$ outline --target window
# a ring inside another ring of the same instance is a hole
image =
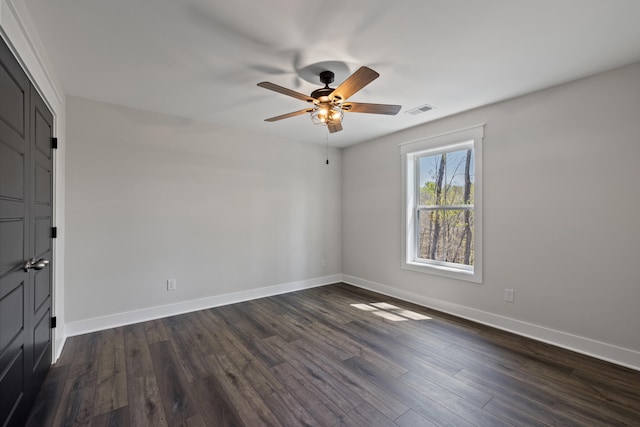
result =
[[[481,177],[481,164],[483,125],[401,145],[403,185],[403,241],[402,268],[481,283],[482,254],[481,205],[482,186]]]

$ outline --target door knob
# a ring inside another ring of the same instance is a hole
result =
[[[38,260],[34,258],[30,259],[32,260],[27,261],[23,267],[24,271],[27,272],[31,269],[36,270],[40,270],[46,267],[50,262],[48,259],[42,258]]]

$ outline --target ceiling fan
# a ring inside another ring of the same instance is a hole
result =
[[[363,66],[353,73],[341,84],[336,88],[330,88],[329,84],[334,81],[334,73],[330,71],[323,71],[319,73],[320,82],[326,86],[315,90],[309,96],[269,82],[262,82],[257,84],[258,86],[305,101],[313,105],[304,109],[286,114],[265,119],[268,122],[273,122],[307,113],[311,113],[311,119],[315,124],[326,125],[331,134],[342,130],[342,120],[344,112],[351,112],[392,115],[396,115],[402,107],[398,105],[347,102],[348,98],[379,77],[379,73],[367,67]]]

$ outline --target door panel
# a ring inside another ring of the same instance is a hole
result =
[[[28,408],[26,402],[30,379],[24,376],[28,354],[25,348],[30,335],[26,333],[29,325],[25,309],[28,304],[28,275],[21,267],[29,254],[28,181],[28,135],[29,129],[27,118],[29,114],[30,92],[30,83],[9,51],[4,43],[0,43],[0,151],[9,157],[2,166],[11,161],[11,166],[0,174],[0,308],[2,315],[0,326],[0,334],[3,345],[0,350],[0,426],[10,419],[9,425],[15,425],[15,420],[23,419]]]
[[[8,218],[4,220],[0,220],[0,235],[3,239],[0,239],[0,257],[1,261],[0,270],[0,274],[6,274],[21,264],[25,254],[24,241],[24,232],[26,228],[26,221],[22,218]],[[14,209],[17,211],[20,209]]]
[[[0,144],[0,194],[6,197],[11,198],[22,199],[24,192],[24,184],[23,180],[12,180],[8,177],[17,176],[23,176],[24,172],[23,167],[24,163],[23,154],[15,150],[11,147],[5,144]]]
[[[51,141],[53,133],[53,117],[36,90],[32,86],[30,102],[31,115],[30,142],[31,163],[30,174],[30,256],[36,259],[43,259],[53,260],[51,233],[53,222],[53,200],[52,196],[53,180],[53,167]],[[29,310],[27,314],[31,321],[30,329],[32,333],[30,343],[33,347],[33,353],[25,360],[30,363],[26,375],[32,375],[31,396],[35,397],[51,364],[52,335],[51,330],[51,303],[52,269],[50,264],[40,271],[32,270],[29,277]]]
[[[50,114],[44,105],[35,105],[34,121],[35,129],[33,136],[35,142],[35,146],[41,154],[42,153],[50,161],[52,152],[51,147],[51,125]],[[47,111],[41,111],[43,107]]]
[[[47,272],[38,271],[35,276],[34,299],[34,312],[40,311],[42,305],[48,302],[47,300],[50,298],[50,288],[49,283],[50,283]]]
[[[46,363],[46,369],[47,371],[50,364],[50,336],[51,338],[50,329],[50,311],[48,310],[43,311],[40,319],[38,319],[33,329],[33,335],[34,349],[33,358],[34,362],[33,367],[34,372],[38,372],[38,368],[42,367],[43,363]]]
[[[3,383],[10,384],[13,386],[2,388],[2,399],[0,399],[0,421],[6,420],[10,417],[16,420],[25,411],[23,410],[25,399],[24,391],[26,387],[24,375],[24,356],[23,349],[21,346],[20,352],[16,357],[12,359],[8,369],[3,375]]]
[[[2,323],[2,330],[0,334],[0,350],[2,354],[9,353],[7,358],[3,358],[1,365],[0,371],[4,371],[9,360],[3,359],[11,359],[11,356],[16,354],[18,349],[14,338],[20,334],[24,327],[23,317],[21,315],[22,308],[24,305],[24,288],[23,283],[19,283],[12,291],[0,299],[0,320]],[[14,344],[13,349],[10,345]]]
[[[48,205],[51,197],[51,190],[50,186],[51,180],[51,171],[42,165],[37,164],[35,170],[35,187],[34,202],[42,204]]]
[[[5,123],[24,139],[26,130],[26,123],[25,119],[27,112],[25,107],[27,101],[25,88],[28,87],[28,81],[20,69],[13,64],[6,64],[6,66],[0,66],[0,88],[2,95],[0,98],[0,116]],[[2,41],[3,49],[6,53],[8,50]],[[10,61],[1,61],[5,63]]]
[[[0,426],[20,426],[24,424],[30,408],[51,363],[51,331],[50,327],[52,284],[51,263],[41,270],[24,270],[25,263],[32,258],[52,260],[51,230],[53,197],[52,190],[53,167],[51,145],[53,117],[5,44],[0,39]]]
[[[38,258],[47,258],[47,257],[51,250],[51,234],[50,217],[42,217],[34,220],[34,227],[33,231],[34,235],[33,243],[34,243],[33,257]],[[51,271],[48,268],[46,272]]]

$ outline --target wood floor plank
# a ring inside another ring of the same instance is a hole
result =
[[[500,426],[507,427],[509,424],[490,413],[483,410],[484,405],[489,401],[484,399],[476,404],[434,383],[422,380],[421,377],[410,372],[398,379],[414,390],[446,407],[473,424],[480,425],[500,427]]]
[[[386,417],[393,420],[408,410],[409,408],[394,396],[387,393],[384,389],[379,387],[354,373],[339,360],[332,360],[330,356],[325,355],[321,347],[312,347],[307,341],[300,340],[290,343],[299,353],[305,356],[342,383],[346,384],[349,389],[361,397],[367,403],[374,407]]]
[[[188,329],[191,346],[194,346],[198,350],[201,355],[206,355],[215,353],[224,349],[219,339],[216,338],[215,332],[207,328],[202,324],[201,317],[196,313],[187,313],[178,317],[183,320],[182,325],[183,328]]]
[[[300,402],[269,372],[265,368],[255,363],[250,363],[244,367],[242,372],[246,376],[248,381],[264,401],[267,406],[285,426],[293,425],[298,426],[321,426],[318,422]]]
[[[165,328],[171,337],[170,343],[176,356],[176,362],[178,363],[187,382],[191,384],[197,379],[209,375],[208,364],[205,360],[206,353],[201,352],[197,344],[193,324],[187,319],[186,315],[168,317],[164,319]],[[201,338],[204,333],[199,333]]]
[[[228,328],[233,331],[236,335],[249,342],[251,336],[255,336],[259,338],[266,338],[275,334],[262,323],[257,322],[245,315],[245,310],[248,308],[243,304],[232,304],[234,305],[225,306],[216,308],[215,313],[222,318]]]
[[[241,313],[254,323],[261,325],[264,329],[268,331],[271,336],[276,335],[288,341],[294,340],[300,338],[300,332],[291,326],[288,322],[283,322],[280,318],[280,313],[287,309],[282,305],[278,311],[272,311],[268,308],[260,301],[249,301],[240,307],[239,308]]]
[[[69,338],[70,341],[76,341],[76,352],[71,363],[69,371],[69,379],[74,379],[73,389],[78,389],[86,387],[94,387],[97,380],[99,344],[102,335],[106,332],[102,331],[94,333]]]
[[[71,364],[79,351],[79,346],[81,342],[81,336],[74,336],[66,339],[64,346],[58,359],[55,364],[58,367]]]
[[[89,426],[93,415],[93,409],[95,393],[95,386],[89,386],[81,388],[76,387],[79,383],[73,378],[67,380],[63,392],[64,399],[60,402],[53,425],[76,426]]]
[[[248,384],[243,384],[241,391],[253,397],[252,388],[261,396],[267,406],[281,421],[285,425],[296,425],[307,426],[317,425],[316,421],[309,413],[272,374],[268,369],[269,364],[260,363],[265,360],[259,357],[250,350],[256,348],[256,343],[262,341],[258,338],[248,338],[244,335],[239,337],[231,333],[225,333],[218,337],[224,344],[224,354],[219,354],[222,358],[209,358],[210,363],[227,361],[226,356],[232,361],[236,368],[240,370],[246,379]],[[257,405],[261,406],[261,402],[253,401]],[[226,369],[230,369],[230,366],[226,365]],[[214,373],[217,366],[214,366]]]
[[[94,416],[113,411],[127,405],[127,399],[126,366],[124,344],[123,328],[117,328],[106,331],[101,336],[102,338],[99,344],[99,350],[97,376],[97,381],[95,391]]]
[[[531,387],[527,384],[522,382],[507,375],[487,367],[469,366],[456,374],[455,378],[464,382],[476,388],[494,390],[494,394],[505,393],[517,395],[521,399],[531,401],[547,406],[551,406],[555,402],[555,398],[547,393],[542,389],[535,387]]]
[[[432,389],[442,389],[442,393],[449,394],[453,396],[457,396],[478,407],[482,408],[492,399],[491,395],[477,388],[472,387],[464,383],[458,381],[454,378],[449,377],[445,374],[440,373],[436,370],[424,370],[417,373],[410,371],[398,378],[399,380],[417,389],[426,387]]]
[[[53,425],[76,426],[89,426],[93,416],[95,389],[97,378],[100,336],[104,335],[100,332],[68,338],[74,350],[74,354],[70,355],[71,361],[68,370],[68,375],[64,382],[63,396],[56,411]],[[35,407],[39,406],[36,401]],[[53,374],[49,372],[48,376]]]
[[[281,363],[283,364],[270,368],[281,384],[283,384],[312,415],[322,426],[333,426],[338,424],[347,417],[346,413],[336,405],[319,389],[310,381],[292,367],[286,362]]]
[[[418,413],[412,410],[410,410],[394,421],[398,427],[418,427],[416,426],[425,427],[437,427],[438,425],[424,417]]]
[[[378,427],[384,427],[395,426],[395,424],[392,420],[388,418],[375,407],[366,402],[364,402],[356,407],[347,414],[349,418],[355,422],[357,426]]]
[[[305,408],[272,373],[267,366],[261,364],[259,359],[252,357],[235,344],[233,345],[238,351],[233,350],[228,353],[232,358],[233,362],[246,378],[248,382],[263,400],[268,407],[280,420],[285,425],[314,426],[319,425],[313,417]]]
[[[220,382],[215,376],[211,375],[204,378],[197,379],[193,385],[194,389],[194,395],[197,401],[203,425],[212,426],[217,426],[240,427],[244,425],[229,397],[220,383]]]
[[[325,351],[332,353],[333,356],[341,360],[347,359],[361,353],[361,346],[359,346],[347,337],[337,334],[329,328],[316,321],[305,324],[300,326],[301,335],[297,338],[302,338],[311,341],[325,349]]]
[[[440,425],[452,426],[473,426],[474,424],[445,407],[443,403],[438,402],[409,387],[398,379],[387,375],[377,370],[375,366],[358,357],[354,357],[344,362],[349,367],[360,375],[379,387],[394,395],[409,407],[420,413],[424,417]]]
[[[35,403],[31,411],[27,426],[32,427],[38,427],[42,426],[53,425],[58,408],[62,399],[65,385],[65,381],[68,375],[70,364],[64,364],[62,365],[57,365],[51,368],[39,392]]]
[[[149,345],[159,390],[163,404],[165,415],[169,425],[173,425],[183,421],[197,414],[197,407],[191,395],[191,390],[178,361],[170,341],[160,341]]]
[[[185,420],[184,424],[177,427],[208,427],[211,425],[207,425],[202,416],[198,415],[197,415]],[[226,427],[225,423],[220,425],[225,425]]]
[[[129,418],[131,426],[152,427],[164,427],[168,426],[160,392],[155,375],[149,375],[147,376],[139,376],[134,378],[130,378],[128,382],[129,410]]]
[[[138,323],[138,324],[130,325],[123,327],[124,333],[125,357],[127,377],[134,378],[152,375],[154,371],[146,337],[144,324]]]
[[[640,426],[640,372],[638,372],[346,284],[334,284],[68,338],[58,363],[51,368],[30,417],[28,426],[97,426],[108,425],[201,427],[206,426],[373,426],[409,427],[426,426],[530,426],[555,425],[589,427],[600,425]],[[379,317],[379,311],[397,316]]]
[[[347,412],[364,401],[361,396],[354,392],[344,384],[338,381],[334,377],[319,366],[312,360],[299,353],[288,343],[278,337],[271,337],[265,340],[275,350],[279,352],[296,371],[320,390],[336,405],[343,411]]]
[[[210,356],[210,364],[220,382],[222,387],[228,395],[237,412],[247,426],[281,426],[282,424],[238,368],[229,357],[226,353],[219,354]]]
[[[168,341],[169,337],[165,329],[163,324],[162,319],[156,319],[143,323],[148,344],[152,344],[163,341]]]
[[[219,353],[224,353],[230,356],[238,366],[252,362],[259,363],[269,366],[282,358],[259,338],[254,336],[243,334],[238,334],[232,329],[226,329],[222,328],[218,332],[217,338],[220,342],[223,350]],[[211,310],[206,313],[212,321],[218,324],[226,322],[219,314],[218,310]]]
[[[483,407],[488,412],[508,422],[512,425],[519,425],[531,427],[541,427],[548,426],[549,424],[525,413],[504,402],[497,398],[494,398]],[[563,423],[560,425],[568,425]]]
[[[96,416],[92,419],[91,426],[94,427],[126,427],[130,426],[128,412],[128,408],[129,407],[125,406]]]
[[[384,340],[375,334],[374,330],[357,322],[351,322],[340,330],[349,336],[354,340],[374,350],[378,353],[390,359],[396,360],[400,364],[409,370],[418,371],[422,369],[438,369],[450,375],[455,375],[463,367],[443,357],[429,355],[423,352],[419,352],[388,337]]]

